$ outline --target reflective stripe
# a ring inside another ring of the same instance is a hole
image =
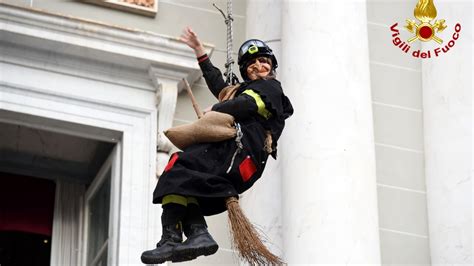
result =
[[[187,202],[188,204],[192,204],[199,205],[199,204],[196,198],[194,197],[187,197]]]
[[[186,198],[186,197],[179,195],[174,194],[170,194],[163,197],[162,204],[163,205],[170,203],[173,203],[185,206],[186,207],[188,202]]]
[[[267,110],[265,104],[259,94],[258,94],[254,91],[252,89],[248,89],[243,92],[243,93],[248,95],[252,97],[255,101],[257,105],[258,109],[258,113],[264,117],[265,119],[269,119],[271,116],[272,115],[270,111]]]

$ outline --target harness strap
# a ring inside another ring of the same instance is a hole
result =
[[[235,125],[237,133],[235,140],[236,142],[237,148],[233,155],[230,166],[226,172],[227,173],[229,173],[230,172],[232,168],[236,157],[243,149],[243,145],[241,141],[242,137],[243,137],[243,133],[241,129],[241,127],[239,123],[235,123]]]

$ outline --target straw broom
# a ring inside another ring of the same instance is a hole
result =
[[[232,239],[233,247],[237,249],[240,257],[251,265],[283,265],[285,264],[280,258],[269,251],[262,241],[259,233],[245,215],[239,204],[237,197],[226,198],[226,205],[228,212],[229,226]],[[192,102],[194,109],[199,119],[203,116],[201,111],[186,79],[182,79],[186,90]]]

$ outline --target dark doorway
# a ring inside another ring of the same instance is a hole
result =
[[[54,209],[55,185],[54,181],[50,180],[35,178],[4,173],[0,173],[0,265],[4,266],[23,265],[49,265],[50,261],[52,228]]]
[[[45,266],[50,265],[51,243],[51,237],[38,234],[12,231],[2,231],[0,234],[0,265],[5,266],[24,266],[28,265],[35,266]]]

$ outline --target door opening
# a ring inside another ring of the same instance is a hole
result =
[[[53,220],[55,192],[55,182],[51,180],[8,174],[4,173],[0,173],[0,265],[5,266],[12,265],[49,265],[50,261],[51,247],[51,239]]]

